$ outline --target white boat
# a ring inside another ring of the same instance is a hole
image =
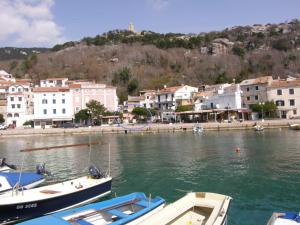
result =
[[[273,213],[272,217],[270,219],[267,224],[268,225],[300,225],[300,213],[290,212],[284,212],[282,213]]]
[[[204,128],[200,126],[194,126],[193,129],[193,133],[202,133],[204,130]]]
[[[185,196],[177,201],[167,206],[163,209],[153,215],[138,225],[153,225],[157,224],[162,225],[222,225],[227,225],[227,213],[232,198],[224,195],[214,193],[198,192],[190,193]]]
[[[27,190],[21,190],[17,189],[0,195],[0,224],[15,223],[16,221],[28,219],[63,210],[75,207],[92,202],[103,196],[108,195],[111,191],[111,182],[112,178],[108,175],[105,175],[99,171],[96,167],[92,166],[89,169],[90,175],[55,184],[35,188]]]
[[[15,165],[11,165],[6,163],[6,158],[0,158],[0,172],[8,172],[12,170],[16,170],[16,166]]]
[[[300,130],[300,124],[294,123],[296,124],[291,124],[289,125],[290,129],[296,130]]]
[[[263,131],[264,129],[265,128],[261,125],[255,125],[254,127],[255,131]]]

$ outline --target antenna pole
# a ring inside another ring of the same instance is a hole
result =
[[[111,161],[110,157],[110,153],[111,151],[110,146],[110,142],[108,148],[109,146],[109,155],[108,164],[109,162],[108,174],[110,177],[110,163],[111,165],[110,159]]]
[[[90,165],[91,159],[91,153],[92,149],[91,144],[91,137],[89,133],[89,152],[88,163],[87,167],[91,166]]]
[[[21,167],[19,175],[18,184],[16,184],[16,189],[17,187],[16,191],[18,191],[20,184],[22,174],[23,170],[24,162],[25,158],[25,154],[23,154],[22,160]]]

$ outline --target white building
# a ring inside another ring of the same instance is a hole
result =
[[[274,80],[270,86],[268,87],[267,92],[268,101],[274,101],[277,107],[277,112],[279,117],[282,118],[291,118],[300,117],[300,79],[294,79],[290,80]]]
[[[25,81],[26,82],[17,82],[9,86],[7,95],[7,102],[6,123],[8,125],[12,125],[15,127],[22,127],[24,122],[28,121],[32,119],[32,115],[33,107],[32,101],[31,84]]]
[[[206,108],[215,109],[241,109],[242,107],[242,100],[241,96],[242,92],[238,83],[235,85],[228,86],[226,87],[220,86],[220,87],[213,95],[209,96],[205,99],[204,105],[206,105]]]
[[[67,86],[68,78],[49,78],[45,80],[41,80],[40,83],[40,87],[65,87]]]
[[[178,105],[189,105],[193,103],[193,94],[197,92],[198,92],[198,88],[186,85],[182,85],[180,86],[170,87],[166,87],[162,89],[157,91],[155,101],[158,109],[162,111],[174,111]]]
[[[73,117],[73,105],[72,96],[69,88],[65,87],[37,87],[33,89],[34,101],[34,115],[33,119],[35,128],[46,128],[54,126],[58,126],[67,121],[72,121]]]
[[[8,81],[15,82],[16,80],[12,75],[3,70],[0,70],[0,80],[4,81]]]

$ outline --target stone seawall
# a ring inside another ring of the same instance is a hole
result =
[[[111,126],[86,127],[78,128],[66,128],[68,129],[58,128],[41,129],[25,128],[16,129],[0,130],[0,137],[26,136],[39,135],[61,135],[78,134],[99,133],[103,134],[108,133],[124,134],[133,133],[148,133],[171,132],[180,132],[191,131],[195,123],[177,123],[175,124],[155,124],[141,125],[137,124],[133,125],[125,125],[119,126],[115,125]],[[199,124],[206,130],[216,130],[220,131],[225,130],[239,130],[252,129],[255,124],[263,125],[266,129],[277,128],[287,128],[289,124],[296,123],[300,123],[300,120],[266,120],[264,121],[250,121],[227,123],[214,123],[212,122]]]

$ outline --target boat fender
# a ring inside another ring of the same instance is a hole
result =
[[[89,171],[91,178],[95,179],[99,179],[105,177],[105,176],[96,166],[92,165],[89,167]]]

